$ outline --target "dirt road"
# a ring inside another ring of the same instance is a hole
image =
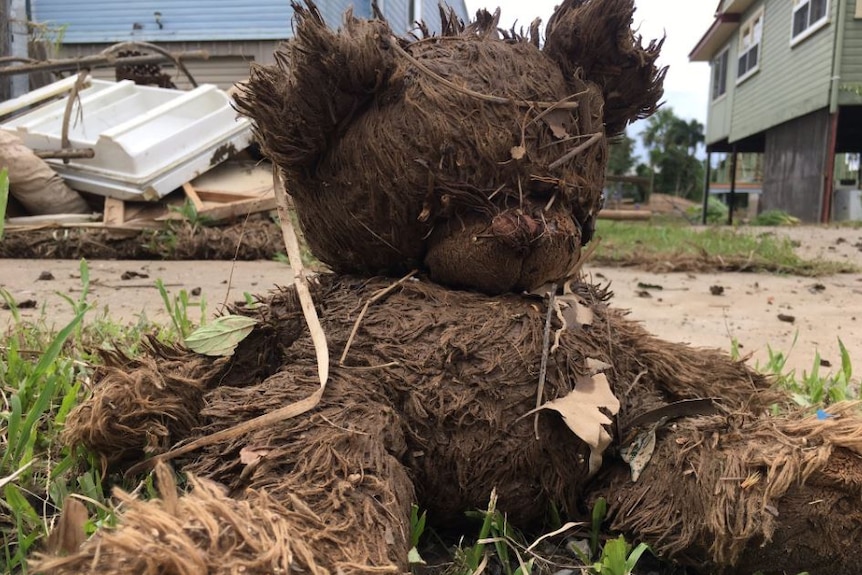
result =
[[[596,281],[612,283],[615,306],[632,310],[631,317],[644,322],[647,328],[661,338],[729,350],[734,337],[741,345],[741,352],[753,354],[751,362],[766,362],[769,347],[776,351],[791,352],[788,365],[799,370],[811,370],[816,352],[834,366],[840,365],[839,336],[850,351],[858,371],[862,370],[862,274],[847,274],[818,278],[742,273],[697,274],[652,274],[633,269],[591,267],[587,270]],[[91,280],[90,301],[97,305],[90,318],[102,312],[123,323],[136,322],[142,313],[151,321],[164,322],[170,321],[154,281],[161,279],[172,294],[195,290],[192,302],[205,301],[210,316],[225,302],[241,301],[244,293],[262,294],[276,285],[290,284],[292,275],[286,265],[270,261],[250,262],[199,261],[192,262],[90,261],[89,265]],[[71,308],[57,293],[77,298],[82,288],[76,260],[0,260],[0,285],[19,302],[34,300],[37,308],[20,310],[23,319],[36,320],[43,312],[47,320],[59,328],[72,317]],[[800,252],[802,256],[852,260],[862,265],[862,229],[795,228],[778,232],[803,240]],[[13,320],[10,311],[0,311],[0,327],[6,329]],[[38,279],[43,272],[49,272],[54,279]],[[190,314],[193,320],[200,318],[196,309]]]

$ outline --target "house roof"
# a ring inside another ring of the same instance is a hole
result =
[[[698,42],[689,55],[689,61],[709,61],[720,51],[738,27],[743,14],[756,0],[720,0],[716,11],[715,18],[710,27]]]

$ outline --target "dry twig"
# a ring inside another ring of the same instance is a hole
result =
[[[351,331],[342,354],[339,361],[339,366],[344,366],[344,362],[360,324],[370,306],[390,293],[397,287],[415,275],[419,271],[414,269],[406,275],[393,284],[376,292],[364,305]]]

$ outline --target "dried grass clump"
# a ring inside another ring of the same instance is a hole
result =
[[[87,573],[111,574],[210,575],[243,573],[250,575],[286,574],[297,568],[312,574],[330,573],[317,562],[312,549],[298,534],[295,523],[301,513],[279,504],[264,492],[248,492],[244,501],[227,496],[224,488],[213,482],[189,476],[190,492],[178,493],[173,471],[161,464],[156,470],[161,498],[144,501],[133,495],[117,489],[115,496],[121,508],[119,529],[103,529],[82,545],[78,552],[67,557],[38,557],[29,564],[34,572],[55,575]],[[305,523],[316,523],[307,514],[303,518]]]
[[[661,433],[656,451],[637,483],[632,483],[627,468],[612,469],[607,487],[596,492],[607,495],[613,517],[612,527],[649,542],[658,553],[676,561],[719,571],[732,566],[735,573],[805,571],[849,574],[859,572],[855,556],[862,513],[862,424],[857,403],[830,405],[830,419],[822,420],[815,415],[794,409],[782,416],[756,417],[743,411],[728,417],[707,417],[685,420]]]
[[[98,453],[105,464],[112,466],[162,452],[189,435],[200,423],[199,411],[203,408],[206,384],[218,373],[223,362],[195,356],[185,351],[167,348],[150,337],[139,357],[131,359],[118,352],[104,352],[103,357],[104,364],[96,369],[94,380],[99,381],[88,400],[78,405],[69,415],[63,433],[63,441],[70,445],[84,445]]]
[[[469,26],[444,13],[443,34],[411,40],[396,38],[386,22],[360,20],[348,15],[338,33],[328,29],[313,3],[305,6],[295,4],[295,36],[277,51],[275,66],[256,66],[237,101],[240,111],[252,118],[264,152],[281,169],[293,197],[303,231],[315,256],[339,273],[399,275],[415,267],[426,267],[437,282],[495,293],[528,289],[566,277],[578,258],[581,245],[589,241],[600,204],[607,155],[603,111],[603,86],[581,70],[579,62],[559,53],[553,58],[538,48],[537,27],[530,38],[499,33],[498,16],[481,11]],[[571,17],[571,37],[622,24],[628,36],[632,0],[608,0],[588,18]],[[644,114],[659,99],[662,76],[650,58],[642,58],[642,69],[632,69],[628,51],[620,56],[621,76],[632,74],[651,78],[650,90],[634,98],[641,102],[628,120]],[[591,8],[577,5],[565,8],[576,13]],[[615,121],[625,123],[625,111],[618,111]],[[583,49],[578,57],[591,58]]]

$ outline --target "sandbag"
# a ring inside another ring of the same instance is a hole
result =
[[[64,181],[47,163],[37,156],[14,134],[0,130],[0,168],[6,167],[9,171],[10,193],[31,215],[79,213],[90,213],[91,209],[79,193],[67,186]]]

